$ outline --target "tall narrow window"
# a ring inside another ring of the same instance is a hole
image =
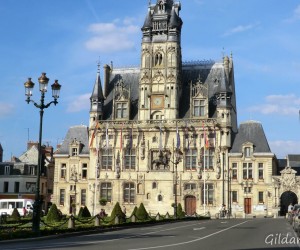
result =
[[[82,166],[82,179],[86,179],[87,177],[87,163],[83,163]]]
[[[60,189],[60,195],[59,199],[60,205],[64,206],[65,202],[65,189]]]
[[[19,193],[19,190],[20,182],[15,182],[14,185],[14,193]]]
[[[197,150],[195,149],[190,149],[186,151],[185,162],[186,170],[196,170],[197,166]]]
[[[252,163],[243,163],[243,179],[251,179],[253,178],[252,173],[253,173],[252,170]]]
[[[86,189],[81,189],[81,205],[84,206],[86,205]]]
[[[127,116],[127,103],[117,103],[116,106],[116,118],[126,118]]]
[[[4,175],[10,175],[10,167],[8,164],[6,167],[5,165],[4,171]]]
[[[238,202],[238,200],[237,191],[232,191],[232,202]]]
[[[5,181],[4,183],[3,190],[4,193],[8,193],[9,187],[9,182]]]
[[[78,149],[76,148],[72,148],[72,156],[77,156],[78,154]]]
[[[101,169],[104,170],[112,170],[112,160],[113,158],[112,151],[111,149],[105,150],[106,149],[102,150],[102,162]]]
[[[204,116],[205,114],[205,100],[195,99],[193,101],[193,116],[200,117],[200,116]]]
[[[135,170],[136,162],[136,150],[134,149],[127,149],[129,150],[125,150],[125,169],[130,170]]]
[[[259,202],[258,200],[259,203],[264,203],[264,192],[260,191],[258,193],[258,198]]]
[[[237,180],[237,163],[232,163],[232,178],[233,180]]]
[[[60,178],[65,179],[66,177],[66,164],[64,163],[61,164]]]
[[[112,196],[112,186],[110,182],[103,182],[105,183],[101,183],[100,190],[100,197],[101,199],[105,199],[108,201],[106,202],[111,202]]]
[[[36,166],[29,166],[29,175],[35,175]]]
[[[249,147],[245,147],[244,150],[244,156],[248,158],[249,157],[251,157],[251,148]]]
[[[264,179],[264,168],[263,163],[258,163],[258,177],[261,181],[262,180]]]
[[[204,168],[205,166],[205,169],[213,169],[214,163],[214,148],[207,148],[209,149],[205,148],[206,149],[202,148],[201,148],[201,158],[203,165]]]
[[[214,193],[213,184],[205,184],[205,189],[203,185],[202,190],[202,204],[207,204],[205,205],[209,204],[212,205],[213,203],[213,199]],[[204,195],[205,197],[205,202],[204,199]],[[205,192],[205,196],[204,194]]]
[[[135,199],[135,187],[134,183],[128,182],[130,183],[124,183],[124,202],[129,203],[134,203]]]

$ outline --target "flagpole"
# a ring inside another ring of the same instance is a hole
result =
[[[206,163],[206,145],[204,141],[204,169],[203,171],[204,175],[203,173],[204,183],[204,215],[206,212],[206,177],[205,173]],[[204,140],[206,140],[205,136],[205,132],[204,135]]]
[[[96,134],[95,132],[96,142],[96,155],[97,153],[96,160],[95,177],[94,195],[94,200],[93,213],[95,217],[96,214],[96,191],[98,183],[98,178],[97,174],[98,176],[99,160],[99,150],[98,135],[98,131],[99,130],[95,130]],[[98,123],[97,121],[96,128],[97,129],[98,129]]]

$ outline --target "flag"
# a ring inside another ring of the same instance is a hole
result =
[[[106,127],[106,148],[108,151],[109,143],[109,139],[108,132],[108,128],[109,124],[107,122]]]
[[[216,133],[216,129],[214,125],[214,146],[216,149],[217,138],[215,137],[217,137]]]
[[[122,136],[123,125],[125,124],[122,124],[120,135],[120,150],[122,154],[122,143],[123,145]]]
[[[89,144],[90,148],[93,144],[94,139],[97,132],[98,126],[99,125],[98,122],[99,121],[97,121],[94,128],[91,138],[90,145]]]
[[[185,122],[185,141],[187,150],[189,150],[189,136],[188,131],[187,122]]]
[[[180,147],[180,137],[177,124],[176,122],[176,128],[177,142],[176,148],[179,149]]]
[[[209,148],[209,141],[207,136],[206,135],[205,128],[204,127],[204,123],[202,123],[203,127],[204,135],[204,145],[206,149]]]
[[[133,124],[129,134],[129,138],[128,149],[132,149],[133,137]]]
[[[160,124],[160,128],[159,126],[160,132],[159,145],[159,151],[162,151],[162,131],[161,122]]]

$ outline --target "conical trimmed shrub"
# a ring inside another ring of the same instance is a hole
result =
[[[177,211],[176,209],[177,215],[177,217],[180,218],[184,218],[185,216],[185,212],[183,211],[181,203],[180,202],[177,206]]]
[[[137,219],[140,220],[147,220],[149,217],[148,213],[145,208],[143,204],[142,202],[136,212]]]
[[[81,213],[79,211],[78,217],[85,218],[90,218],[91,216],[91,215],[87,207],[85,206],[84,206]]]
[[[61,214],[59,210],[57,208],[56,204],[52,204],[46,217],[46,221],[51,223],[52,222],[57,222],[61,220]]]
[[[21,216],[20,215],[17,209],[18,208],[14,208],[13,212],[12,213],[11,217],[13,221],[20,221]]]
[[[136,212],[138,208],[136,207],[138,206],[135,206],[131,214],[131,216],[134,215],[136,215]]]
[[[82,208],[81,206],[78,213],[78,217],[82,217],[83,206]]]
[[[117,216],[121,217],[119,218],[124,218],[125,220],[126,215],[123,213],[121,208],[119,202],[117,202],[114,207],[111,213],[111,219],[113,219]]]

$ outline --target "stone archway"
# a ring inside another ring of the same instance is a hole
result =
[[[280,215],[283,216],[287,213],[287,210],[290,203],[294,204],[298,204],[298,198],[296,194],[294,192],[290,191],[285,191],[285,192],[281,194],[280,199]]]

